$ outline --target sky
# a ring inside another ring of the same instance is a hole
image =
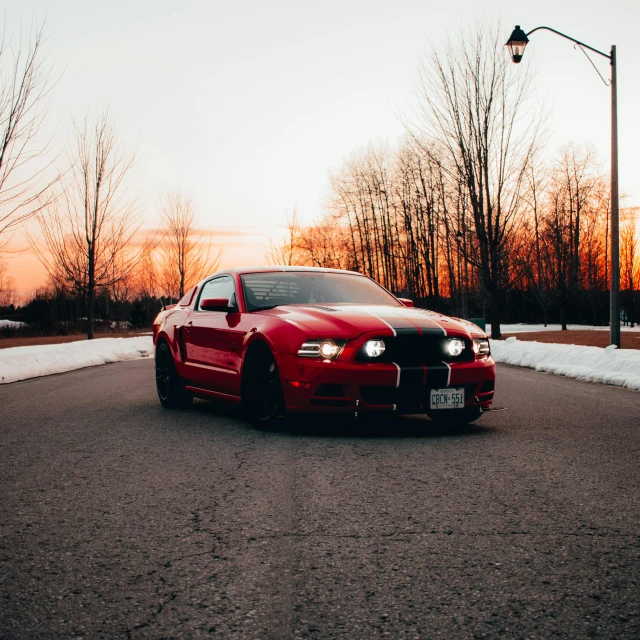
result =
[[[605,5],[591,0],[539,0],[527,3],[409,0],[327,0],[323,2],[250,0],[234,3],[211,0],[113,0],[109,2],[89,0],[0,0],[7,35],[18,32],[21,23],[46,17],[48,57],[60,76],[51,95],[50,129],[58,146],[64,146],[74,119],[108,108],[119,130],[123,147],[136,150],[137,160],[127,187],[144,202],[146,226],[156,226],[160,194],[176,186],[193,194],[201,226],[214,231],[224,246],[223,267],[263,263],[263,245],[283,233],[287,214],[296,205],[306,223],[320,216],[328,191],[328,174],[355,150],[375,141],[396,142],[405,132],[400,116],[411,103],[420,57],[479,16],[502,25],[505,42],[516,23],[526,31],[542,25],[553,27],[606,52],[618,45],[620,191],[631,195],[627,204],[640,205],[640,128],[638,124],[640,51],[636,41],[640,1],[614,0]],[[581,51],[565,40],[545,31],[532,35],[523,63],[535,69],[535,90],[549,112],[549,152],[570,141],[593,143],[608,169],[610,137],[610,93]],[[44,271],[28,252],[6,257],[19,289],[26,292],[45,281]],[[595,58],[598,68],[607,77],[608,61]]]

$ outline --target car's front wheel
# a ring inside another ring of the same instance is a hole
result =
[[[284,402],[282,388],[278,369],[274,357],[267,347],[256,347],[248,354],[244,369],[242,391],[242,397],[243,405],[247,414],[255,423],[262,424],[269,423],[282,414],[284,410]]]
[[[188,408],[194,397],[185,390],[176,370],[172,355],[168,345],[162,341],[158,346],[156,350],[155,371],[156,369],[156,385],[158,396],[162,405],[166,408],[173,409]]]

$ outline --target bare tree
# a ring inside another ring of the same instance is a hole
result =
[[[0,258],[0,307],[7,307],[14,303],[16,298],[15,281],[13,277],[9,275],[6,261]]]
[[[131,274],[141,255],[141,249],[133,240],[140,227],[139,208],[136,201],[124,198],[124,181],[133,163],[134,155],[120,151],[115,129],[105,112],[92,124],[86,118],[82,126],[75,125],[76,142],[69,152],[69,167],[66,179],[60,183],[58,197],[38,216],[44,243],[44,249],[32,240],[32,246],[54,281],[87,300],[87,336],[90,340],[94,334],[94,303],[98,290],[113,287]]]
[[[352,237],[349,228],[340,221],[339,217],[333,216],[325,216],[319,222],[303,229],[300,234],[299,250],[300,254],[300,263],[318,267],[344,269],[352,270],[356,269],[351,241]]]
[[[279,265],[286,266],[299,265],[304,263],[304,259],[300,248],[302,231],[301,222],[297,206],[294,206],[291,215],[287,217],[287,234],[280,244],[275,244],[271,240],[268,248],[265,249],[265,259],[268,265]]]
[[[299,246],[301,257],[309,263],[321,266],[338,266],[363,272],[379,281],[391,290],[437,308],[441,301],[440,267],[445,263],[453,269],[457,268],[448,251],[444,261],[440,259],[443,246],[450,249],[446,241],[466,226],[460,221],[453,230],[447,215],[456,207],[455,194],[449,192],[440,164],[424,154],[414,143],[404,140],[398,149],[378,144],[353,153],[340,168],[330,175],[331,192],[326,202],[326,213],[323,219],[299,232]],[[457,282],[455,273],[447,274],[446,280],[450,287],[462,288],[468,280],[468,270],[462,270],[458,259]]]
[[[627,314],[627,318],[632,328],[636,322],[635,313],[635,292],[640,282],[640,234],[638,230],[640,225],[639,208],[631,208],[622,210],[621,245],[621,274],[622,290],[626,292],[625,298]]]
[[[39,134],[48,110],[47,97],[54,83],[51,68],[44,63],[43,45],[45,38],[45,27],[33,26],[26,43],[21,33],[16,49],[12,47],[3,34],[0,43],[0,250],[8,244],[10,232],[49,204],[53,193],[50,188],[57,177],[46,181],[45,176],[52,163],[37,163],[47,152],[48,141]]]
[[[597,306],[595,302],[604,284],[605,247],[602,240],[605,236],[607,209],[602,206],[608,199],[602,195],[607,192],[605,177],[599,173],[593,150],[572,144],[561,149],[558,157],[548,172],[548,182],[546,186],[546,211],[541,218],[541,234],[545,247],[547,274],[555,289],[554,294],[560,313],[560,321],[563,329],[567,328],[569,310],[573,309],[581,294],[592,298],[590,306],[594,313]],[[595,323],[597,319],[595,315],[591,319]]]
[[[161,278],[164,292],[172,298],[180,298],[201,279],[218,268],[222,254],[221,248],[214,253],[210,235],[196,227],[196,213],[192,198],[178,189],[168,193],[162,198],[160,214],[161,220],[161,240],[159,245]]]
[[[158,271],[156,263],[156,253],[159,242],[158,235],[154,233],[145,236],[142,242],[142,253],[141,258],[132,276],[134,292],[137,297],[142,298],[153,298],[157,296],[159,292],[159,284]]]
[[[533,114],[526,118],[528,95],[531,91],[527,70],[519,69],[516,75],[504,51],[502,30],[477,22],[474,34],[465,29],[457,41],[448,43],[447,47],[434,49],[421,70],[417,94],[416,123],[410,127],[417,144],[426,139],[430,146],[423,146],[424,152],[440,162],[452,183],[464,185],[471,215],[470,225],[475,241],[467,257],[478,270],[484,288],[490,300],[492,338],[500,337],[501,298],[518,275],[516,265],[509,260],[523,220],[523,192],[526,187],[526,172],[540,138],[540,119]]]

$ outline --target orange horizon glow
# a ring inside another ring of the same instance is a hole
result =
[[[271,238],[264,233],[260,233],[257,229],[251,228],[244,229],[240,228],[206,229],[197,231],[205,237],[213,237],[213,248],[222,247],[223,251],[220,269],[248,266],[261,266],[266,264],[263,251]],[[13,241],[9,248],[10,252],[2,256],[8,267],[8,275],[14,279],[18,302],[22,303],[29,299],[37,289],[46,286],[48,277],[47,272],[32,249],[29,249],[27,238],[21,236]],[[157,230],[152,228],[145,228],[140,231],[140,235],[154,234]]]
[[[270,240],[278,241],[285,231],[280,226],[276,226],[276,233],[270,234],[252,227],[243,228],[199,229],[197,234],[214,239],[213,248],[221,246],[223,251],[220,270],[228,268],[266,265],[265,252]],[[47,271],[38,259],[33,250],[28,249],[27,235],[21,234],[16,236],[8,248],[10,253],[0,254],[8,268],[8,275],[14,279],[18,304],[24,303],[34,294],[35,290],[46,286],[48,278]],[[158,229],[150,227],[139,230],[139,237],[156,234]],[[640,215],[636,213],[636,227],[638,236],[640,239]]]

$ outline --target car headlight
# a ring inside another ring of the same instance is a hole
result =
[[[480,339],[475,337],[473,340],[473,350],[476,355],[481,357],[490,355],[490,344],[488,339],[484,338]]]
[[[303,357],[330,359],[334,359],[338,357],[342,351],[347,340],[319,339],[321,340],[311,340],[305,341],[298,351],[298,356]]]
[[[447,352],[450,356],[455,357],[459,356],[464,350],[465,346],[464,341],[456,338],[457,339],[452,339],[447,342],[446,347]]]
[[[366,342],[363,346],[362,351],[367,357],[372,358],[377,358],[381,356],[384,352],[386,348],[385,342],[381,339],[373,339]]]

